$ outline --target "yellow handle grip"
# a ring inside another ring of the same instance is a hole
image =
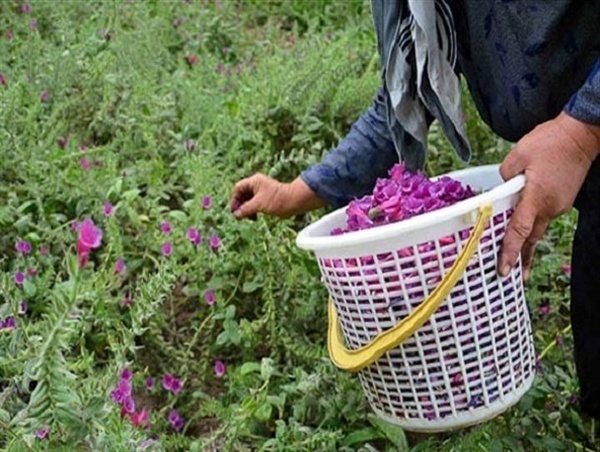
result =
[[[409,315],[403,319],[391,329],[381,333],[368,344],[354,350],[347,349],[344,345],[333,301],[329,299],[329,308],[328,347],[331,360],[337,367],[350,372],[357,372],[372,364],[384,354],[395,348],[413,334],[430,318],[452,290],[463,273],[476,250],[486,225],[492,214],[493,209],[491,205],[485,205],[479,208],[479,214],[472,232],[465,246],[449,271],[434,291]]]

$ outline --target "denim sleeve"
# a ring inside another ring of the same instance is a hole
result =
[[[387,125],[384,91],[380,89],[371,107],[361,115],[359,119],[355,122],[347,136],[333,149],[328,152],[319,163],[309,167],[300,175],[301,179],[319,196],[335,208],[343,207],[353,199],[371,193],[378,177],[387,177],[388,171],[399,159]]]
[[[600,59],[594,67],[583,86],[571,97],[565,108],[566,113],[578,120],[596,125],[600,125]]]

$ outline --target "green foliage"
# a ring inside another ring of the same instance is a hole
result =
[[[581,417],[572,401],[577,390],[568,320],[568,276],[561,268],[567,263],[575,216],[570,214],[554,222],[542,244],[528,292],[542,366],[534,387],[516,408],[485,425],[464,431],[422,438],[373,418],[357,378],[333,368],[326,351],[326,295],[314,258],[294,245],[297,230],[324,212],[320,211],[283,222],[261,217],[255,222],[236,222],[228,211],[229,193],[236,180],[258,170],[288,181],[334,146],[370,103],[379,85],[379,66],[368,0],[254,0],[31,2],[31,13],[23,13],[20,0],[0,1],[0,71],[7,79],[0,91],[0,318],[16,317],[16,329],[0,331],[0,449],[5,450],[260,450],[264,451],[529,450],[595,450],[588,420]],[[466,95],[467,128],[474,148],[473,164],[499,162],[511,145],[492,136]],[[134,426],[110,397],[125,367],[134,370],[133,389],[138,411],[146,407],[150,416],[150,430]],[[101,248],[92,251],[88,265],[78,267],[72,222],[91,216],[104,232]],[[427,171],[436,175],[461,166],[435,124],[431,131]],[[168,372],[182,378],[183,390],[175,395],[162,389],[161,377]],[[173,430],[166,417],[175,408],[186,421],[181,433]],[[195,247],[185,236],[189,227],[198,228],[204,241]],[[14,251],[17,240],[30,241],[34,252],[25,256]],[[223,242],[216,253],[208,245],[210,234],[217,234]],[[218,359],[227,365],[225,376],[216,377],[213,366]],[[31,269],[22,286],[15,285],[14,273]],[[122,257],[127,271],[115,275],[115,262]],[[173,255],[161,256],[161,245],[172,242]],[[203,210],[200,199],[211,195],[214,205]],[[107,201],[115,207],[111,217],[101,213]],[[203,296],[212,289],[216,302],[208,306]],[[50,427],[47,439],[37,439],[37,430]],[[173,227],[169,236],[159,230],[165,220]],[[154,389],[145,390],[145,378],[154,376]],[[539,305],[551,305],[548,316],[538,312]]]

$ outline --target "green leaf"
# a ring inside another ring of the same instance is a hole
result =
[[[6,424],[8,424],[10,421],[10,415],[6,410],[0,409],[0,421]]]
[[[372,427],[368,427],[351,433],[342,441],[342,446],[349,447],[358,444],[363,444],[369,441],[385,438],[385,436],[377,429]]]
[[[273,364],[273,359],[269,358],[263,358],[261,364],[261,376],[263,380],[267,380],[268,379],[274,374],[275,370],[275,368]]]
[[[241,366],[240,370],[240,374],[244,376],[245,375],[247,375],[251,373],[258,372],[261,370],[261,364],[257,362],[246,362]]]
[[[265,402],[260,406],[258,407],[254,413],[254,417],[257,421],[261,422],[265,422],[271,419],[272,413],[273,408],[272,405],[267,402]]]
[[[369,416],[369,420],[373,426],[380,430],[385,436],[389,441],[397,447],[399,451],[408,451],[409,449],[407,439],[404,430],[400,427],[387,422],[371,414]]]
[[[23,284],[23,289],[27,297],[32,297],[36,295],[37,289],[35,283],[28,278],[26,278]]]

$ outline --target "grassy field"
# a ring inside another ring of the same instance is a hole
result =
[[[379,63],[367,0],[64,0],[0,1],[0,366],[0,450],[114,451],[145,450],[188,451],[413,451],[598,450],[590,422],[577,412],[577,390],[568,317],[569,251],[576,216],[570,214],[554,222],[542,244],[527,291],[540,366],[534,387],[515,408],[482,426],[450,434],[415,437],[372,417],[357,379],[333,367],[326,352],[326,292],[312,256],[294,246],[296,232],[325,212],[285,220],[235,221],[228,209],[228,197],[235,181],[258,170],[288,181],[334,146],[371,101],[379,84]],[[467,97],[468,131],[476,154],[472,164],[499,163],[511,145],[495,138],[481,122]],[[436,127],[431,130],[427,173],[436,175],[461,166]],[[89,217],[99,229],[89,228],[88,248],[77,253],[77,226]]]

